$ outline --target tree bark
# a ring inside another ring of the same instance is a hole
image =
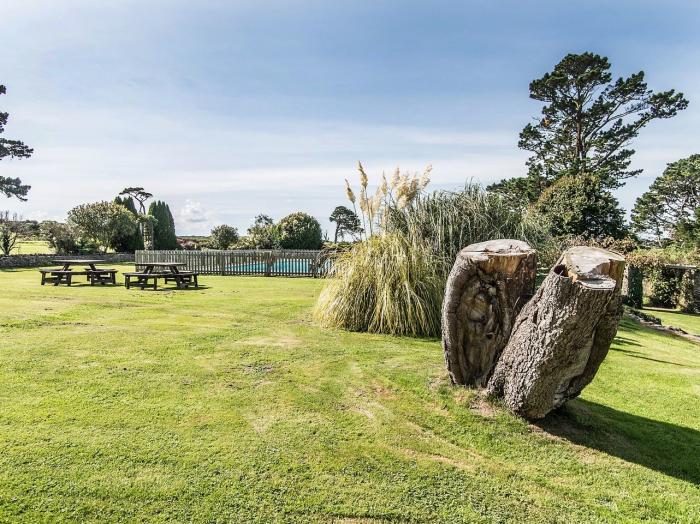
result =
[[[584,387],[591,382],[604,358],[617,331],[617,326],[622,313],[621,286],[625,262],[621,255],[601,249],[589,247],[574,247],[564,253],[556,266],[552,269],[531,301],[523,308],[515,322],[512,333],[488,385],[489,394],[503,397],[506,405],[511,411],[530,419],[541,418],[570,399],[578,396]]]
[[[442,342],[448,371],[453,384],[485,386],[501,353],[509,338],[514,320],[522,307],[533,294],[536,275],[536,253],[526,242],[504,239],[473,244],[460,251],[447,281],[442,311]]]

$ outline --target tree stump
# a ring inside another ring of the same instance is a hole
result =
[[[442,343],[449,374],[453,384],[485,386],[502,351],[508,341],[513,323],[520,309],[533,294],[536,275],[536,252],[526,243],[518,240],[502,239],[473,244],[466,247],[459,253],[447,281],[442,311]]]
[[[522,310],[515,322],[510,339],[501,356],[488,386],[490,395],[503,396],[506,406],[515,413],[530,419],[541,418],[570,399],[578,396],[584,387],[591,382],[604,358],[617,331],[617,326],[622,313],[621,286],[625,262],[621,255],[598,248],[586,247],[574,247],[564,253],[556,266],[552,269],[535,295]]]

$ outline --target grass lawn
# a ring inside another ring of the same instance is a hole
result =
[[[309,313],[323,282],[315,280],[250,277],[203,277],[205,289],[157,292],[96,287],[41,287],[36,270],[0,271],[0,521],[233,521],[242,522],[519,521],[523,522],[700,521],[700,346],[624,322],[611,352],[592,385],[565,409],[538,425],[528,424],[479,399],[473,391],[449,386],[439,341],[402,338],[324,330],[312,324]]]
[[[54,252],[46,241],[36,240],[18,240],[10,253],[14,255],[23,254],[50,254]]]
[[[660,319],[665,326],[672,326],[680,328],[688,333],[700,336],[700,315],[696,314],[683,314],[675,310],[648,307],[644,307],[644,311]]]

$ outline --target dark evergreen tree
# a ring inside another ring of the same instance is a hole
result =
[[[27,146],[22,141],[0,138],[0,160],[6,157],[15,158],[27,158],[32,155],[33,149]],[[30,186],[23,184],[19,178],[12,178],[0,176],[0,192],[8,197],[15,197],[22,201],[26,201]],[[0,134],[3,132],[9,116],[7,112],[0,112]],[[0,95],[5,94],[6,90],[5,85],[0,85]]]
[[[150,204],[148,214],[153,217],[156,221],[153,228],[154,240],[154,249],[159,250],[172,250],[178,248],[174,220],[168,204],[162,201],[155,201]]]
[[[144,250],[143,236],[138,229],[129,235],[120,236],[116,239],[114,247],[115,251],[120,252],[131,253],[137,250]],[[138,221],[139,214],[131,196],[125,197],[117,196],[114,201],[117,204],[121,205],[131,212]]]

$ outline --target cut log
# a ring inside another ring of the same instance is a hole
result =
[[[442,342],[448,371],[453,384],[485,386],[501,353],[507,342],[517,313],[533,294],[536,276],[536,252],[526,243],[518,240],[502,239],[469,245],[459,252],[447,282],[442,311]]]
[[[617,331],[617,326],[622,313],[621,288],[625,262],[621,255],[601,249],[589,247],[574,247],[564,253],[558,263],[550,272],[532,299],[522,310],[515,322],[510,339],[501,356],[488,386],[490,395],[503,397],[508,408],[519,415],[532,419],[541,418],[570,399],[578,396],[584,387],[591,382],[604,358]]]

